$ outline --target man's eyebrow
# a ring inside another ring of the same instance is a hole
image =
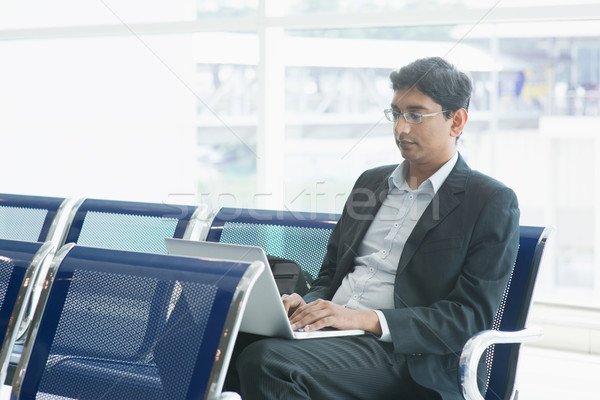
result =
[[[422,111],[427,110],[427,108],[423,106],[419,105],[410,105],[406,107],[405,111]],[[390,105],[393,110],[400,110],[400,108],[394,104],[392,104]]]

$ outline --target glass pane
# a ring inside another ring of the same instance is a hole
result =
[[[294,15],[328,13],[349,13],[372,12],[403,11],[410,13],[420,13],[429,11],[438,13],[446,9],[453,12],[458,8],[463,10],[470,9],[490,10],[496,8],[548,6],[572,6],[578,4],[597,4],[597,0],[578,0],[574,1],[564,0],[505,0],[501,1],[495,0],[441,0],[419,1],[373,0],[331,0],[327,1],[315,0],[282,0],[282,8],[286,14]]]
[[[546,301],[585,304],[600,299],[600,255],[597,240],[600,228],[600,217],[596,210],[600,168],[597,156],[600,142],[592,132],[598,132],[600,120],[600,74],[600,32],[596,27],[598,21],[580,21],[576,22],[482,25],[471,32],[467,43],[485,40],[498,51],[497,57],[503,65],[512,66],[498,72],[497,97],[492,129],[472,138],[471,146],[480,150],[469,154],[481,170],[489,172],[515,189],[519,197],[522,213],[521,224],[550,225],[554,227],[550,250],[541,275],[538,296]]]
[[[597,0],[571,0],[573,1],[565,0],[505,0],[498,2],[493,0],[492,3],[497,3],[493,6],[509,8],[510,7],[537,7],[560,6],[570,6],[584,4],[597,4]],[[467,3],[474,5],[479,2],[476,0],[468,0]],[[491,3],[486,5],[491,6]]]
[[[351,1],[339,0],[328,1],[312,0],[285,0],[285,8],[288,13],[293,14],[343,13],[364,12],[377,12],[395,10],[406,10],[415,11],[431,9],[436,9],[441,6],[458,5],[464,6],[464,1],[454,0],[442,0],[422,2],[413,1],[411,2],[402,2],[391,0],[355,0]],[[478,7],[482,7],[486,2],[479,2]]]
[[[198,19],[221,17],[236,17],[256,15],[258,0],[173,0],[169,1],[123,0],[107,0],[101,1],[79,0],[57,0],[53,1],[37,0],[26,1],[12,0],[3,0],[0,4],[0,29],[45,28],[45,27],[111,25],[128,27],[128,24],[175,21],[190,21]]]
[[[197,105],[196,109],[197,167],[199,172],[198,189],[201,201],[214,206],[240,206],[251,207],[257,184],[256,135],[257,113],[259,93],[257,74],[258,41],[256,35],[217,33],[216,34],[195,34],[195,53]]]
[[[285,174],[288,205],[316,211],[340,211],[354,181],[363,170],[380,165],[396,163],[401,159],[394,143],[391,123],[384,118],[383,109],[389,107],[392,96],[389,77],[391,71],[417,58],[436,55],[447,58],[472,75],[478,89],[472,99],[470,122],[470,131],[477,132],[489,129],[490,101],[489,80],[498,64],[488,51],[476,44],[457,43],[449,34],[456,28],[452,26],[424,27],[303,31],[288,31],[284,56],[286,64],[286,152]]]
[[[368,168],[402,161],[393,141],[391,124],[383,118],[382,110],[388,106],[392,95],[389,80],[390,71],[422,56],[442,56],[470,73],[474,86],[468,125],[459,142],[459,150],[473,168],[493,176],[511,186],[519,197],[522,225],[549,225],[555,227],[542,269],[538,294],[542,300],[586,304],[600,304],[600,245],[600,216],[596,209],[600,184],[600,139],[596,134],[600,128],[600,32],[585,20],[574,23],[539,23],[481,26],[469,33],[467,27],[457,26],[288,32],[288,47],[293,49],[286,66],[286,201],[296,209],[340,212],[351,186],[361,172]]]
[[[197,19],[212,18],[221,18],[234,17],[251,16],[256,15],[258,6],[258,0],[196,0],[197,8]]]

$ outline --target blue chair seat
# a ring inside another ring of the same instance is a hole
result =
[[[117,398],[128,399],[132,398],[155,399],[165,399],[165,392],[158,369],[155,363],[137,363],[113,360],[92,359],[83,357],[55,356],[47,361],[49,365],[39,388],[45,393],[60,393],[62,397],[83,398],[94,398],[101,392],[104,398]]]

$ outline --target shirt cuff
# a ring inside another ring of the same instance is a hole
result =
[[[382,334],[379,340],[385,342],[392,342],[391,334],[388,326],[387,321],[382,311],[378,310],[374,310],[377,315],[379,319],[380,326],[382,331]]]

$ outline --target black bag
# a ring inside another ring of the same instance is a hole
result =
[[[274,256],[267,255],[267,259],[269,263],[275,279],[280,295],[285,294],[297,293],[302,296],[306,294],[310,288],[313,280],[309,273],[301,269],[299,265],[294,261]]]

